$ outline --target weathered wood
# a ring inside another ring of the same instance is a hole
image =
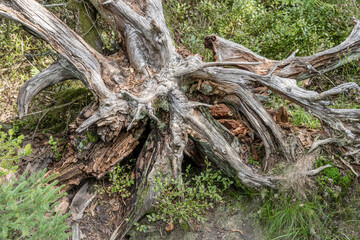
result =
[[[341,93],[349,89],[359,90],[359,86],[354,83],[348,83],[340,85],[322,93],[303,89],[298,86],[295,80],[287,78],[282,78],[272,74],[263,76],[248,71],[237,69],[213,68],[206,68],[208,69],[197,70],[186,77],[206,79],[227,85],[240,86],[247,86],[251,88],[252,83],[256,82],[267,87],[273,91],[283,96],[293,102],[299,105],[318,118],[323,122],[326,127],[333,131],[335,135],[342,134],[349,141],[353,143],[358,141],[356,137],[360,130],[360,126],[356,123],[360,117],[360,109],[334,109],[327,107],[329,101],[323,101],[325,97]],[[254,101],[251,108],[254,109],[256,105]],[[236,92],[237,94],[241,93],[240,88]],[[246,94],[242,94],[241,97],[247,96]],[[274,128],[273,133],[278,132]],[[270,119],[267,124],[272,122]],[[250,120],[253,124],[255,122]]]
[[[146,74],[147,68],[159,70],[164,67],[165,67],[176,58],[179,58],[171,39],[169,31],[167,27],[163,13],[162,5],[161,1],[155,0],[143,0],[134,2],[120,1],[112,1],[90,0],[107,21],[114,29],[118,36],[125,40],[125,48],[129,59],[133,66],[139,71]],[[111,18],[107,16],[112,16]]]
[[[21,118],[27,114],[30,101],[41,91],[49,86],[54,85],[63,81],[71,79],[77,79],[81,78],[81,75],[70,63],[63,59],[59,59],[58,61],[49,66],[49,67],[27,81],[21,86],[20,91],[18,97],[18,103],[17,101],[18,106],[19,116]]]
[[[284,180],[285,176],[271,176],[255,173],[244,161],[239,142],[204,110],[211,102],[195,102],[188,99],[186,86],[191,82],[206,81],[210,82],[209,90],[201,94],[212,96],[233,108],[235,113],[242,116],[257,133],[266,148],[266,169],[278,160],[295,161],[294,150],[281,130],[252,91],[254,84],[260,84],[296,103],[321,120],[333,139],[352,153],[359,149],[360,109],[332,109],[327,106],[332,102],[328,98],[351,89],[360,90],[356,83],[343,84],[322,93],[306,90],[297,86],[296,81],[333,69],[345,63],[343,59],[352,60],[360,58],[360,24],[358,20],[354,30],[344,42],[333,48],[308,57],[297,57],[293,54],[283,61],[274,61],[261,56],[240,45],[215,36],[206,37],[205,45],[214,51],[217,62],[205,63],[196,55],[183,59],[176,52],[166,25],[161,0],[140,0],[136,1],[118,0],[90,0],[99,13],[110,25],[119,41],[119,52],[112,56],[105,56],[94,49],[53,14],[33,0],[0,0],[0,15],[22,24],[26,29],[50,44],[60,57],[58,61],[28,81],[21,89],[19,96],[20,117],[26,113],[28,104],[37,93],[46,87],[68,79],[80,79],[94,93],[95,101],[82,112],[73,126],[73,134],[77,135],[91,127],[95,127],[101,140],[82,152],[76,151],[75,137],[63,159],[50,170],[49,174],[56,172],[60,173],[58,180],[70,186],[78,184],[84,179],[90,177],[101,178],[117,164],[127,159],[137,146],[143,148],[137,158],[135,192],[127,213],[128,221],[123,220],[110,239],[123,238],[134,223],[157,203],[153,199],[158,193],[153,189],[155,178],[168,176],[174,178],[180,177],[184,152],[191,156],[206,156],[239,184],[251,187],[276,187],[278,181]],[[314,175],[322,169],[306,170],[304,175]],[[140,138],[147,138],[146,143],[140,146]],[[196,149],[185,148],[190,141]]]
[[[266,75],[274,66],[278,66],[274,75],[285,78],[290,78],[298,80],[303,80],[315,75],[327,72],[337,68],[347,63],[360,58],[360,21],[357,19],[353,19],[356,24],[348,38],[340,44],[330,49],[328,49],[310,56],[302,57],[295,57],[296,51],[287,58],[281,61],[268,59],[253,52],[247,48],[241,45],[214,35],[209,36],[205,38],[204,45],[213,51],[214,55],[216,61],[227,62],[232,62],[236,61],[243,62],[260,62],[263,63],[255,66],[250,65],[245,67],[247,70],[260,75]]]
[[[130,132],[122,132],[111,142],[92,143],[88,149],[80,152],[76,150],[76,144],[74,141],[70,142],[67,152],[60,162],[55,165],[47,174],[59,173],[58,174],[57,180],[62,183],[66,184],[67,189],[70,189],[71,187],[80,183],[82,179],[93,177],[100,179],[114,167],[115,165],[120,163],[129,156],[138,145],[139,143],[139,139],[145,129],[141,128]]]
[[[171,135],[169,131],[159,131],[153,130],[150,134],[137,160],[135,176],[136,192],[133,196],[132,203],[128,205],[128,213],[126,217],[115,230],[109,240],[123,239],[134,223],[138,221],[142,216],[156,205],[156,197],[160,194],[155,191],[156,182],[156,178],[171,177],[175,178],[179,177],[182,161],[182,156],[177,155],[175,149],[171,145]]]

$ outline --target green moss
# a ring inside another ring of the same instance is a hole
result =
[[[342,174],[338,168],[333,166],[325,169],[314,178],[320,190],[322,189],[331,197],[328,199],[330,202],[335,201],[345,194],[351,185],[352,180],[354,179],[354,175],[349,171]],[[315,167],[320,167],[328,164],[333,165],[333,163],[324,156],[319,156],[315,162]],[[322,194],[324,198],[328,198],[326,195]]]
[[[327,177],[332,179],[336,184],[340,180],[341,176],[339,169],[334,167],[329,167],[331,168],[327,168],[323,170],[323,174]]]
[[[54,86],[44,94],[43,92],[38,99],[36,99],[31,102],[30,110],[30,115],[21,120],[16,120],[15,122],[20,128],[33,131],[37,128],[38,132],[44,131],[57,132],[65,131],[70,123],[75,120],[76,117],[81,110],[91,102],[92,96],[91,92],[87,89],[79,86],[75,83],[64,82],[63,84],[59,84]],[[40,99],[44,96],[53,100],[49,103],[45,104]],[[31,112],[38,112],[37,114],[31,115]]]
[[[92,6],[90,2],[86,1],[79,1],[81,2],[77,3],[77,7],[79,15],[79,20],[83,39],[88,43],[95,49],[100,52],[102,52],[102,44],[101,39],[96,28],[97,27],[93,25],[96,24],[96,11],[93,7],[89,7],[87,6]]]

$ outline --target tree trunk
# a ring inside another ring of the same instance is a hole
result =
[[[297,81],[328,71],[360,57],[360,22],[355,19],[356,25],[348,38],[336,47],[308,57],[295,57],[295,53],[283,61],[270,60],[254,53],[243,46],[213,35],[206,38],[204,45],[214,51],[216,62],[204,63],[198,55],[183,58],[177,53],[165,23],[161,0],[90,0],[100,15],[109,23],[119,40],[119,52],[110,56],[103,55],[84,40],[55,16],[33,0],[0,0],[0,15],[21,24],[29,31],[50,44],[58,54],[58,61],[26,82],[21,88],[18,99],[19,117],[26,116],[29,103],[38,92],[47,87],[68,79],[80,79],[96,98],[96,102],[84,109],[72,126],[78,135],[90,128],[95,128],[102,141],[93,144],[91,148],[80,153],[70,143],[68,153],[50,172],[59,172],[59,182],[72,186],[89,177],[101,178],[117,164],[127,159],[135,149],[141,149],[136,165],[136,190],[128,211],[128,221],[123,220],[111,238],[123,237],[136,221],[154,206],[153,198],[158,194],[152,190],[156,176],[180,177],[184,152],[195,159],[205,155],[226,174],[247,187],[275,187],[284,177],[260,175],[245,164],[239,141],[210,115],[207,109],[214,101],[202,102],[191,101],[188,96],[190,83],[207,81],[209,90],[206,94],[231,107],[235,113],[245,119],[261,139],[266,149],[266,161],[270,166],[275,160],[296,161],[292,145],[254,94],[254,83],[263,85],[302,107],[321,120],[331,140],[351,151],[358,149],[360,128],[360,109],[334,109],[327,106],[331,103],[327,98],[351,89],[360,90],[356,83],[343,84],[321,93],[302,89],[297,85]],[[310,175],[318,170],[303,172]]]

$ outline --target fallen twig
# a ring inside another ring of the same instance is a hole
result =
[[[350,164],[351,163],[349,163],[340,157],[340,161],[352,171],[356,177],[359,177],[359,175]]]

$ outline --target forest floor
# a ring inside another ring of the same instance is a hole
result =
[[[348,239],[355,240],[360,239],[360,182],[353,172],[360,173],[360,164],[352,161],[352,170],[343,161],[345,150],[335,145],[325,145],[315,156],[315,168],[329,163],[334,166],[312,178],[311,183],[296,190],[307,195],[305,199],[294,195],[294,192],[275,192],[269,191],[256,193],[232,186],[224,195],[224,202],[216,204],[214,209],[207,211],[205,224],[200,224],[190,219],[188,223],[176,224],[172,231],[166,232],[167,224],[161,221],[151,222],[145,216],[129,234],[129,239],[275,239],[312,239]],[[337,11],[331,11],[321,7],[311,8],[299,4],[294,7],[280,4],[275,1],[243,1],[246,7],[232,6],[230,12],[228,5],[235,1],[214,1],[193,1],[191,6],[185,3],[192,1],[166,1],[172,9],[170,19],[173,24],[176,42],[181,48],[200,53],[209,62],[212,57],[211,52],[202,47],[202,39],[209,34],[218,33],[225,37],[231,36],[232,40],[243,44],[260,54],[277,59],[283,59],[296,49],[300,49],[299,55],[304,56],[332,46],[345,38],[351,28],[348,17],[358,16],[360,8],[342,5],[338,5]],[[0,26],[1,31],[12,36],[8,39],[0,33],[0,47],[4,53],[0,58],[0,124],[6,129],[15,128],[26,137],[24,143],[31,143],[34,153],[19,162],[19,172],[50,168],[57,163],[66,149],[69,126],[81,109],[92,101],[92,94],[80,84],[65,82],[47,89],[32,101],[29,112],[35,113],[21,120],[17,119],[16,102],[19,89],[22,83],[49,65],[54,59],[47,45],[38,41],[14,24],[7,31],[5,25]],[[318,120],[299,107],[280,97],[276,97],[266,87],[258,86],[255,93],[268,108],[269,113],[285,134],[296,136],[298,155],[307,152],[315,139],[325,139],[326,134]],[[108,239],[121,220],[126,200],[117,195],[98,194],[85,210],[79,224],[83,239]],[[234,118],[229,108],[220,104],[210,108],[211,115],[238,137],[244,147],[244,156],[248,165],[260,173],[264,170],[263,162],[264,150],[260,140],[243,121]],[[360,83],[360,61],[355,61],[333,72],[298,83],[308,90],[325,91],[341,83],[350,82]],[[353,108],[360,108],[360,94],[344,93],[334,107]],[[61,201],[60,208],[64,212],[69,211],[69,205],[80,187],[71,190]],[[96,185],[108,185],[108,175],[104,181],[89,180],[91,193],[97,191]],[[285,167],[282,163],[277,163],[271,171],[281,174]],[[183,19],[180,23],[176,19]],[[50,137],[54,139],[51,144]]]

